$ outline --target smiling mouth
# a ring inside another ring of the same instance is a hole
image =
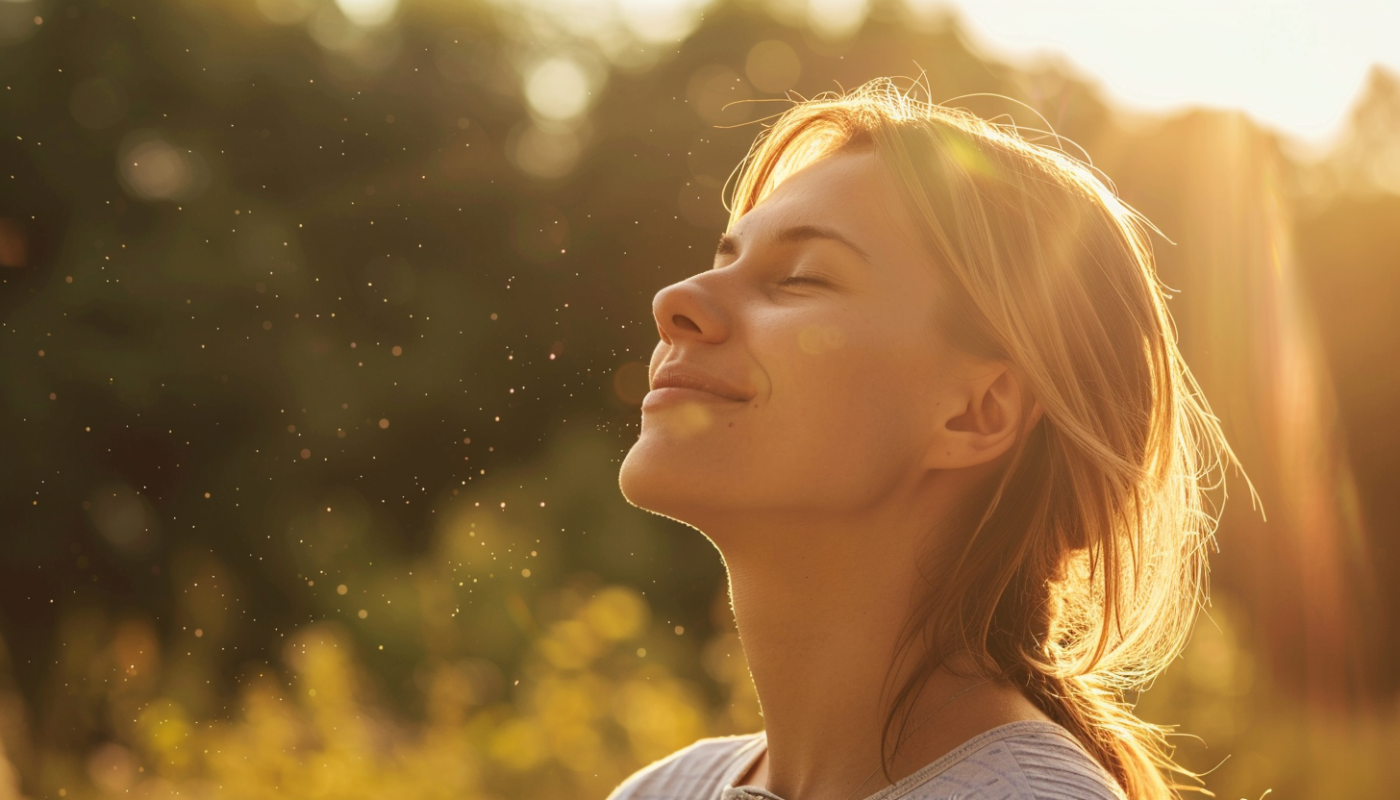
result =
[[[663,367],[652,380],[651,389],[644,399],[643,408],[680,401],[703,402],[745,402],[752,398],[752,394],[718,380],[689,372]]]
[[[708,390],[671,385],[653,389],[644,396],[640,408],[644,417],[649,414],[664,415],[674,415],[678,414],[693,426],[703,421],[708,424],[712,417],[712,412],[718,412],[726,409],[737,410],[745,407],[747,398],[724,396]]]
[[[673,400],[685,400],[724,403],[729,402],[742,402],[742,400],[723,396],[706,390],[673,386],[653,389],[644,397],[643,407]]]
[[[745,401],[752,398],[752,392],[748,392],[706,375],[699,375],[669,368],[662,367],[655,376],[651,378],[651,391],[662,391],[662,389],[686,389],[690,391],[702,392],[730,401]]]

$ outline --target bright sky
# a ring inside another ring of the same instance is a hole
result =
[[[1055,50],[1104,85],[1114,98],[1133,108],[1162,110],[1190,104],[1242,108],[1257,119],[1308,141],[1319,142],[1337,132],[1363,84],[1370,65],[1380,62],[1400,72],[1400,0],[1178,0],[1174,2],[1063,0],[961,0],[952,3],[961,13],[974,40],[996,55],[1016,59]],[[912,5],[928,8],[950,5],[942,0],[906,0]]]
[[[1161,111],[1193,104],[1243,109],[1260,121],[1317,145],[1338,132],[1372,65],[1378,62],[1400,72],[1400,0],[999,0],[903,0],[911,8],[930,11],[954,7],[968,27],[970,37],[988,53],[1014,62],[1048,52],[1058,53],[1103,85],[1118,102],[1131,108]],[[711,0],[494,0],[501,3],[540,8],[584,36],[612,13],[642,34],[688,31]],[[838,31],[854,30],[873,0],[756,0],[785,18],[816,20],[814,27]],[[368,26],[380,24],[393,17],[400,0],[335,0],[349,18]],[[305,0],[259,0],[260,6],[306,5]]]

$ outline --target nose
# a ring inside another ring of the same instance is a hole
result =
[[[718,343],[727,338],[730,332],[730,319],[719,299],[696,276],[664,288],[655,295],[653,302],[653,312],[661,339],[668,344],[673,344],[678,340],[690,340],[709,343]]]

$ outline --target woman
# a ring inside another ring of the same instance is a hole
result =
[[[739,170],[728,227],[710,269],[660,291],[653,304],[659,331],[639,438],[623,463],[619,484],[630,503],[699,528],[718,548],[727,567],[733,610],[766,722],[764,733],[703,740],[632,775],[612,800],[840,800],[1173,797],[1173,765],[1161,729],[1139,721],[1121,697],[1154,677],[1180,651],[1203,595],[1206,553],[1215,522],[1204,492],[1216,487],[1229,450],[1179,353],[1141,219],[1078,161],[969,114],[917,101],[878,80],[844,96],[825,96],[795,105],[764,132]]]

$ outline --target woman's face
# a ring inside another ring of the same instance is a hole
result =
[[[939,406],[958,402],[947,388],[976,364],[947,346],[936,330],[936,280],[928,258],[916,247],[914,229],[876,157],[868,152],[830,155],[800,171],[737,222],[720,243],[711,268],[659,291],[652,305],[660,336],[649,367],[652,390],[643,401],[641,434],[623,463],[619,482],[626,498],[636,505],[705,529],[736,515],[813,513],[825,516],[855,514],[914,489],[928,472],[930,448],[938,448]]]

